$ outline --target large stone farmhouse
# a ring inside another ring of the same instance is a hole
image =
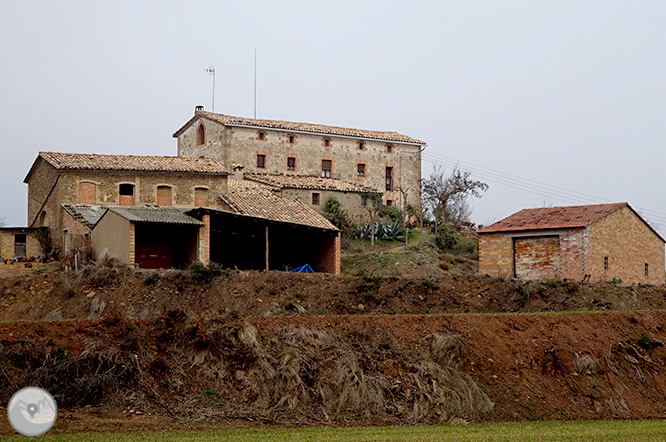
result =
[[[178,155],[190,157],[204,156],[216,159],[239,178],[244,174],[297,175],[315,176],[335,179],[382,192],[385,205],[405,209],[408,204],[420,208],[421,153],[425,142],[394,132],[364,130],[295,122],[235,117],[205,111],[199,106],[190,120],[172,135],[178,140]]]
[[[515,277],[527,280],[552,280],[567,279],[575,281],[611,281],[615,279],[631,283],[663,284],[665,276],[664,269],[665,250],[664,239],[652,228],[626,203],[525,209],[489,226],[479,230],[479,270],[489,275]]]
[[[93,253],[98,259],[105,255],[129,264],[138,263],[142,268],[184,267],[197,260],[207,264],[211,260],[242,269],[288,269],[308,263],[317,271],[335,273],[340,271],[339,230],[312,208],[292,198],[281,198],[272,191],[253,185],[242,187],[228,180],[229,172],[216,160],[207,158],[81,154],[40,152],[25,180],[28,185],[28,214],[31,228],[49,228],[54,247],[65,252],[77,247],[89,240]]]

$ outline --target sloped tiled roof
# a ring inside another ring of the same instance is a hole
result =
[[[63,204],[62,206],[64,210],[76,220],[84,224],[87,228],[91,229],[95,226],[97,222],[106,211],[106,207],[99,205],[71,204]]]
[[[40,152],[38,156],[58,170],[86,170],[119,171],[162,172],[191,173],[220,174],[230,174],[216,159],[201,157],[144,156],[69,153],[55,152]],[[32,168],[28,175],[32,172]]]
[[[185,214],[185,212],[189,211],[193,208],[158,207],[156,206],[133,206],[129,207],[108,207],[108,210],[121,216],[132,222],[145,223],[174,224],[197,225],[205,225],[202,221]]]
[[[303,225],[330,230],[339,230],[320,214],[305,204],[295,199],[280,197],[270,190],[245,181],[235,180],[229,180],[227,194],[220,195],[221,200],[228,205],[233,212],[245,215],[283,222]]]
[[[357,184],[348,182],[333,178],[324,178],[316,176],[296,175],[291,175],[251,174],[247,174],[243,177],[248,180],[254,181],[271,186],[281,188],[307,189],[326,190],[346,192],[371,193],[375,193],[380,194],[381,192],[372,188]]]
[[[280,130],[312,133],[336,136],[360,138],[407,143],[412,144],[425,145],[426,143],[420,140],[395,132],[366,130],[316,124],[295,122],[276,120],[256,119],[232,116],[203,111],[197,111],[194,117],[173,134],[174,138],[180,136],[197,118],[202,117],[215,121],[224,125],[237,126],[257,127]]]
[[[489,233],[498,232],[572,228],[582,228],[619,209],[629,205],[625,202],[621,203],[576,206],[554,207],[524,209],[498,222],[479,230],[478,233]]]

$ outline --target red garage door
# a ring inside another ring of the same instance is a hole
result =
[[[141,244],[136,246],[136,261],[139,265],[140,268],[148,269],[169,268],[173,267],[172,260],[172,253],[171,248],[166,245],[160,244]]]
[[[541,237],[514,238],[514,265],[516,277],[521,279],[530,280],[554,280],[560,278],[560,251],[559,236],[545,236]]]

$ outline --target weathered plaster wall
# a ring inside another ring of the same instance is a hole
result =
[[[93,253],[97,260],[101,259],[106,255],[110,258],[114,258],[123,263],[129,263],[134,261],[130,259],[130,222],[124,218],[110,211],[108,211],[100,220],[92,231],[92,238],[91,238]]]

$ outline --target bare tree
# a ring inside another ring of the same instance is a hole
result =
[[[471,180],[471,171],[463,171],[456,167],[452,170],[450,175],[446,176],[442,167],[435,167],[430,177],[422,180],[422,196],[424,204],[433,215],[435,222],[435,232],[437,232],[437,226],[442,222],[447,221],[460,222],[468,220],[472,212],[466,202],[467,196],[481,197],[483,192],[488,189],[488,185],[480,181]]]

